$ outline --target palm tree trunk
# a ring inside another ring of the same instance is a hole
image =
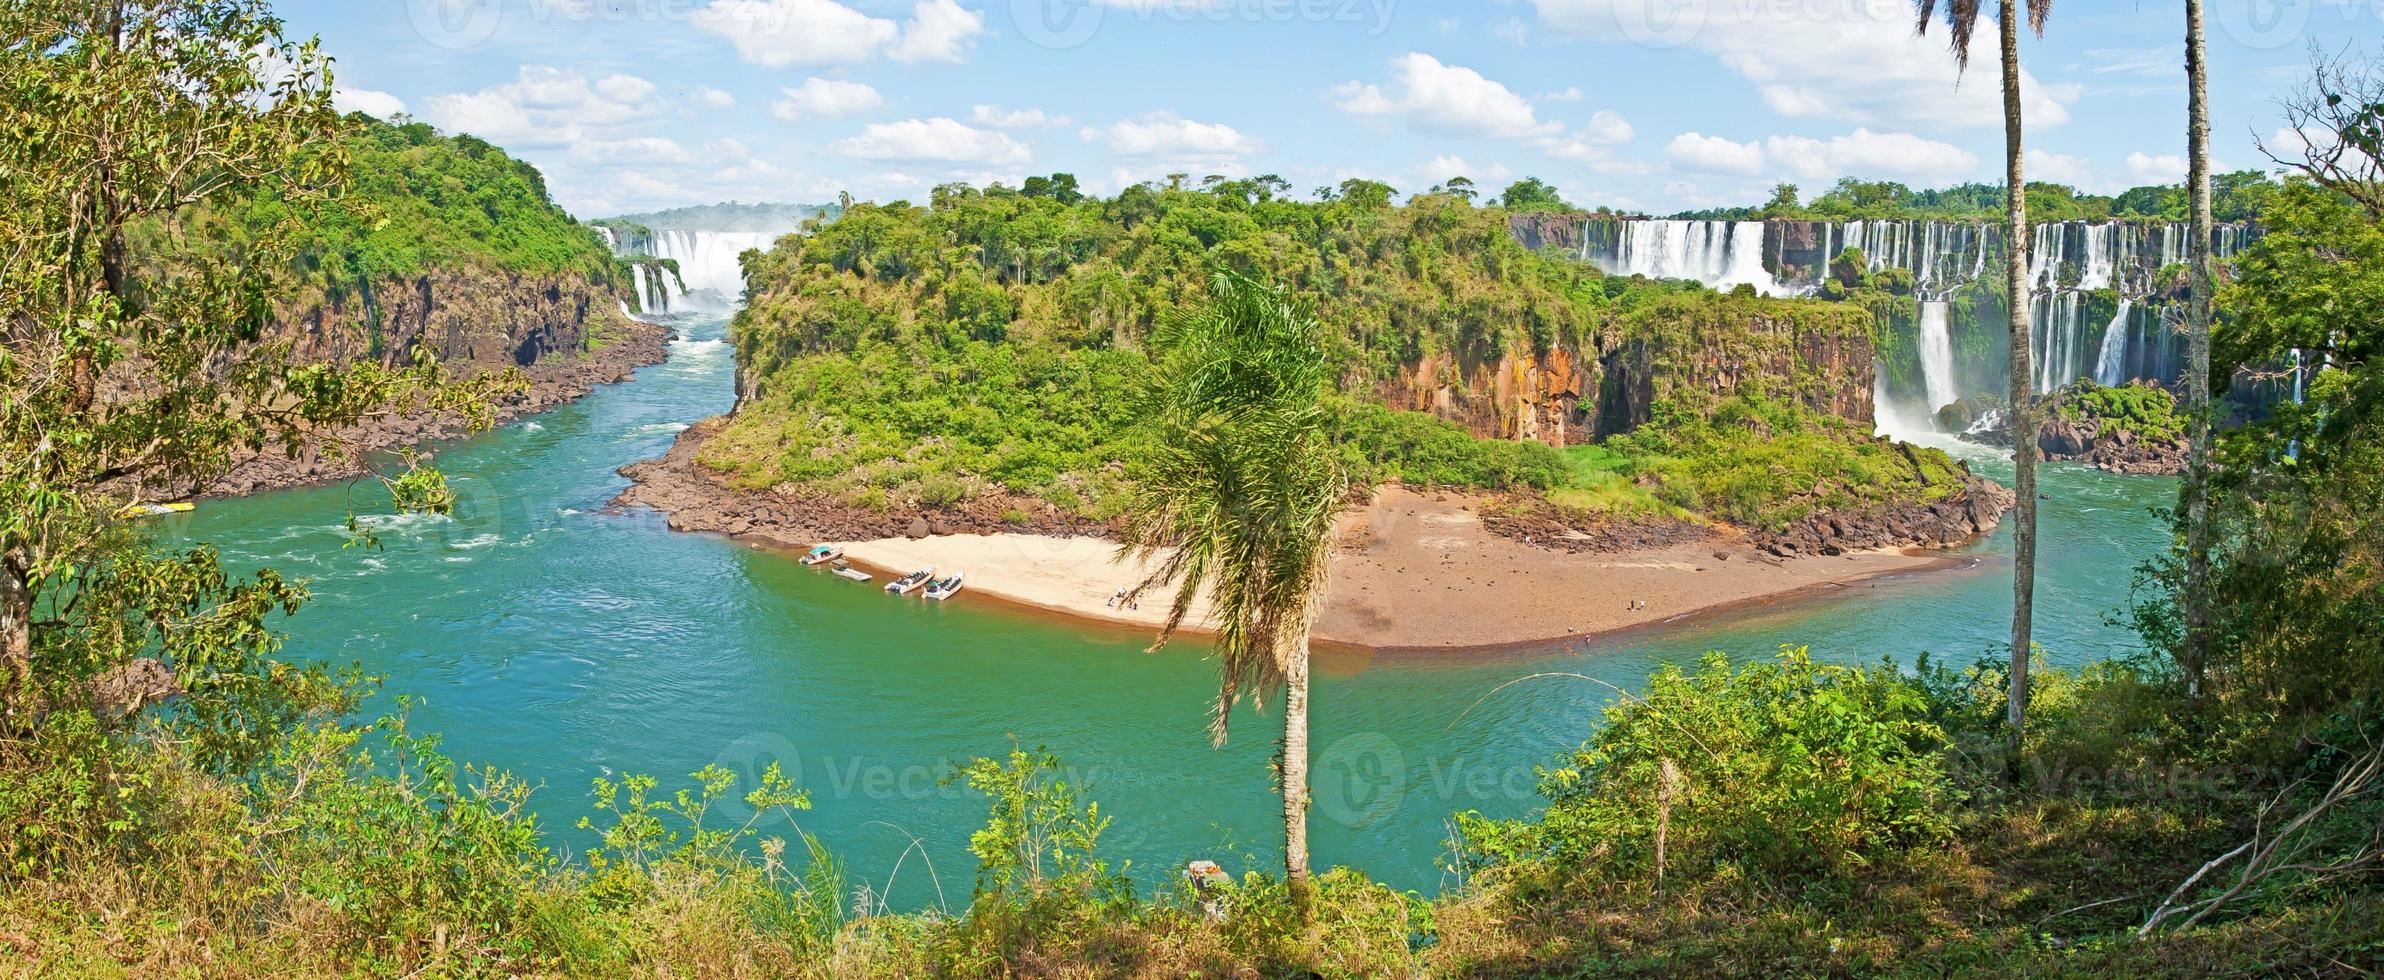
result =
[[[1294,654],[1285,668],[1285,719],[1281,766],[1284,803],[1286,880],[1296,905],[1304,911],[1311,893],[1306,818],[1310,804],[1308,704],[1309,698],[1309,658],[1307,637],[1304,631],[1295,640]]]
[[[2016,0],[2000,0],[2000,35],[2005,121],[2008,213],[2007,302],[2010,312],[2010,390],[2015,448],[2015,567],[2008,716],[2010,752],[2016,757],[2021,746],[2028,696],[2037,536],[2037,496],[2038,418],[2032,386],[2028,261],[2031,244],[2026,212],[2023,158],[2023,131],[2018,46],[2021,15]]]
[[[2211,543],[2208,507],[2208,486],[2212,428],[2210,380],[2211,337],[2215,283],[2206,60],[2201,0],[2187,0],[2187,71],[2189,78],[2189,116],[2190,286],[2186,396],[2190,441],[2184,486],[2187,548],[2184,606],[2186,628],[2183,664],[2189,699],[2201,697],[2210,644],[2207,600]]]

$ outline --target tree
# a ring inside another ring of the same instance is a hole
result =
[[[1154,648],[1170,640],[1206,591],[1222,680],[1212,717],[1212,737],[1223,745],[1231,710],[1246,696],[1262,706],[1277,691],[1284,697],[1284,732],[1279,765],[1284,802],[1286,879],[1303,900],[1310,886],[1307,851],[1309,639],[1329,572],[1334,522],[1351,481],[1331,436],[1337,428],[1324,400],[1335,378],[1325,331],[1310,309],[1280,288],[1223,272],[1212,279],[1210,302],[1168,320],[1156,338],[1161,360],[1141,414],[1152,431],[1151,452],[1137,477],[1119,556],[1157,562],[1153,573],[1133,591],[1173,586],[1173,602]]]
[[[2209,583],[2211,546],[2208,495],[2211,442],[2211,325],[2216,284],[2213,251],[2213,208],[2207,96],[2207,68],[2201,0],[2186,0],[2186,67],[2189,80],[2189,117],[2188,134],[2189,260],[2188,357],[2185,406],[2188,418],[2189,448],[2182,488],[2186,532],[2185,635],[2183,665],[2189,698],[2200,698],[2210,641],[2206,592]]]
[[[2010,315],[2010,406],[2015,447],[2015,569],[2008,713],[2008,745],[2015,756],[2020,749],[2028,697],[2028,672],[2032,651],[2033,596],[2037,545],[2037,481],[2039,410],[2032,388],[2029,312],[2027,186],[2024,176],[2023,124],[2018,59],[2020,0],[2000,0],[1998,13],[2006,151],[2006,305]],[[1974,29],[1981,13],[1982,0],[1945,0],[1943,11],[1957,64],[1966,71]],[[2025,0],[2029,28],[2041,36],[2052,0]],[[1939,0],[1917,0],[1919,33],[1925,34],[1937,10]]]
[[[91,583],[132,561],[127,505],[192,495],[244,452],[299,448],[319,430],[355,421],[387,404],[425,398],[427,407],[467,410],[484,422],[488,406],[468,391],[443,389],[434,356],[419,351],[412,366],[301,364],[267,333],[278,286],[311,215],[328,202],[346,167],[345,124],[332,105],[328,63],[312,43],[286,42],[279,23],[258,0],[164,0],[146,3],[5,5],[0,15],[0,219],[0,361],[0,678],[0,731],[20,729],[52,692],[128,664],[133,656],[174,655],[172,644],[123,643],[110,662],[56,659],[77,618],[102,615]],[[227,242],[209,216],[249,199],[275,203],[249,241]],[[444,482],[425,470],[390,482],[404,504],[444,507]],[[190,663],[199,679],[238,673],[238,664]],[[197,616],[189,595],[158,600]],[[213,554],[201,551],[188,560],[213,573]],[[145,610],[159,624],[175,613]]]
[[[1774,185],[1771,199],[1763,209],[1765,216],[1778,218],[1792,216],[1800,210],[1799,187],[1793,183],[1781,182]]]
[[[1506,209],[1513,211],[1569,210],[1570,206],[1562,199],[1556,188],[1535,177],[1527,177],[1509,185],[1502,195],[1501,202]]]
[[[1464,176],[1455,176],[1450,178],[1435,191],[1470,203],[1479,196],[1474,180]]]

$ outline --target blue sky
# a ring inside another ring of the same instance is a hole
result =
[[[1573,202],[1654,211],[1761,202],[1773,181],[1792,180],[1811,194],[1847,174],[1937,186],[2000,174],[2001,133],[1992,36],[1983,27],[1973,71],[1958,78],[1939,31],[1914,39],[1906,0],[599,0],[281,0],[293,35],[319,34],[335,59],[342,104],[480,135],[541,166],[559,203],[584,217],[726,200],[924,199],[933,184],[1069,171],[1101,193],[1169,173],[1278,174],[1305,190],[1358,175],[1415,191],[1460,173],[1493,190],[1522,175],[1550,180]],[[2184,135],[2181,3],[2072,0],[2056,7],[2044,39],[2023,45],[2032,175],[2103,192],[2181,178]],[[2211,0],[2214,150],[2222,168],[2262,166],[2253,139],[2276,139],[2275,101],[2301,84],[2313,42],[2331,53],[2379,37],[2384,0]]]

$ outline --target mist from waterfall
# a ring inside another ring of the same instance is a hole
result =
[[[677,262],[684,290],[672,298],[706,309],[726,310],[743,301],[745,282],[738,256],[748,249],[768,250],[780,235],[770,232],[730,232],[657,229],[645,243],[648,255]]]

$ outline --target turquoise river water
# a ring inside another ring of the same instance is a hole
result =
[[[507,768],[539,784],[538,808],[553,844],[578,849],[591,777],[651,772],[668,786],[710,762],[750,775],[776,760],[810,790],[815,806],[801,821],[845,859],[851,873],[910,907],[965,903],[974,868],[965,841],[984,818],[983,800],[940,779],[952,762],[1022,746],[1050,748],[1114,820],[1102,848],[1147,887],[1194,858],[1267,869],[1279,858],[1280,810],[1266,775],[1274,717],[1239,716],[1230,745],[1213,750],[1205,729],[1215,672],[1196,642],[1145,655],[1146,635],[1023,613],[965,595],[949,604],[900,600],[724,539],[669,532],[658,514],[598,512],[625,484],[616,467],[661,454],[687,424],[730,408],[732,363],[719,320],[681,320],[669,361],[557,411],[504,426],[439,454],[462,501],[453,518],[375,518],[382,550],[343,549],[345,514],[386,510],[377,489],[328,487],[210,503],[177,527],[180,538],[216,544],[232,571],[271,566],[310,582],[316,599],[283,624],[291,657],[359,664],[388,677],[374,712],[399,693],[418,697],[413,726],[441,733],[457,758]],[[1433,891],[1451,812],[1526,815],[1535,805],[1533,768],[1581,742],[1612,692],[1582,676],[1630,689],[1660,663],[1692,661],[1707,649],[1761,657],[1790,642],[1840,660],[1933,653],[1963,662],[1994,651],[2009,629],[2008,531],[1960,551],[1967,567],[1883,581],[1617,638],[1499,654],[1319,654],[1313,712],[1317,807],[1310,832],[1318,866],[1352,865],[1396,886]],[[2173,483],[2054,465],[2046,474],[2038,638],[2064,663],[2128,653],[2135,639],[2106,620],[2125,603],[2133,566],[2165,545],[2152,509],[2171,498]]]

